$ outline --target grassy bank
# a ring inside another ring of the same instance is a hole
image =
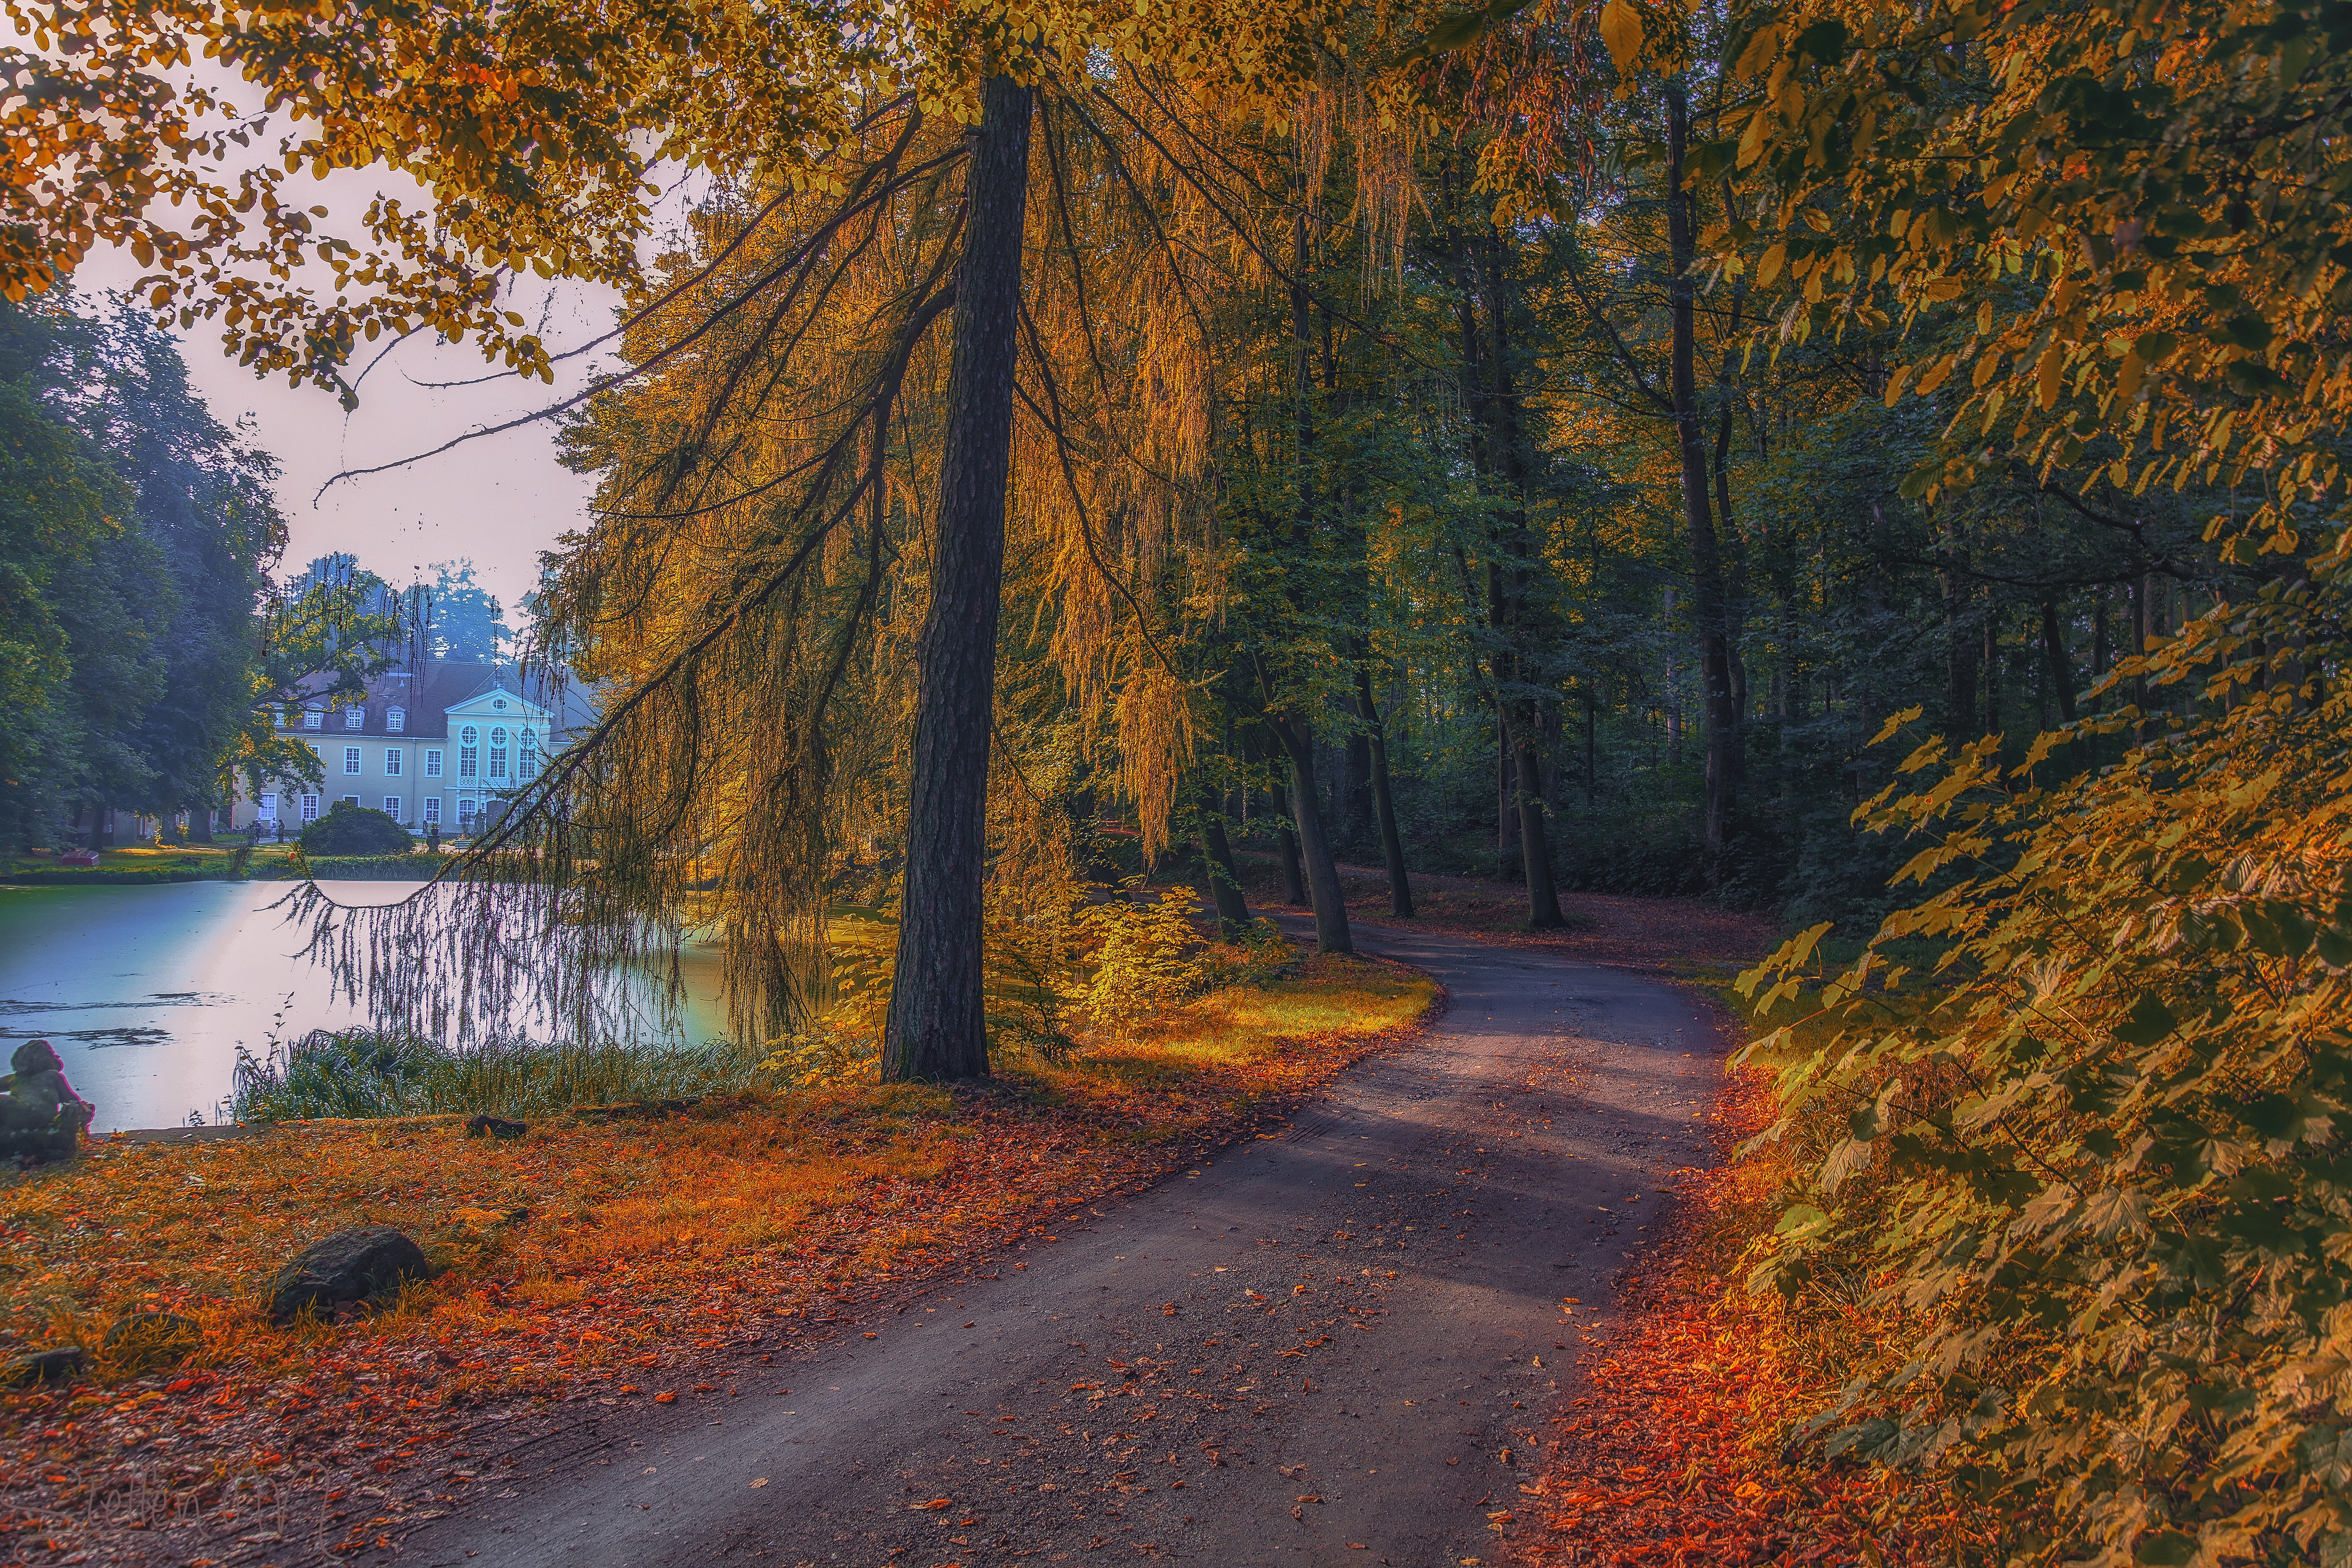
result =
[[[1050,1246],[1053,1215],[1171,1171],[1255,1126],[1407,1026],[1429,1006],[1433,987],[1412,972],[1375,961],[1321,958],[1264,987],[1214,992],[1119,1038],[1088,1040],[1060,1064],[1021,1058],[989,1085],[958,1089],[847,1083],[786,1093],[750,1089],[656,1121],[543,1118],[517,1140],[467,1138],[457,1117],[309,1122],[210,1143],[111,1147],[76,1165],[7,1179],[7,1230],[0,1247],[0,1327],[14,1347],[100,1343],[107,1326],[133,1310],[171,1310],[196,1321],[202,1346],[186,1364],[137,1376],[100,1356],[79,1385],[8,1393],[0,1407],[0,1558],[45,1542],[128,1561],[146,1537],[120,1534],[125,1518],[228,1527],[258,1499],[369,1481],[427,1462],[434,1443],[482,1405],[562,1396],[648,1400],[678,1387],[679,1365],[726,1342],[815,1333],[834,1303],[909,1289],[994,1247]],[[416,1237],[442,1273],[371,1318],[276,1329],[259,1310],[263,1282],[293,1251],[332,1230],[356,1224],[396,1225]],[[123,1468],[122,1453],[167,1440],[171,1462]]]

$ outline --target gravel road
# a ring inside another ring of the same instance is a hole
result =
[[[1414,1046],[1360,1064],[1280,1134],[1238,1146],[1138,1197],[1070,1214],[1059,1236],[1007,1253],[995,1277],[944,1285],[800,1358],[746,1356],[710,1393],[615,1409],[518,1456],[499,1487],[403,1542],[398,1561],[439,1565],[896,1564],[1105,1563],[1160,1557],[1206,1563],[1459,1565],[1499,1559],[1490,1517],[1513,1510],[1546,1418],[1564,1397],[1580,1331],[1608,1321],[1612,1279],[1664,1215],[1670,1173],[1706,1157],[1708,1109],[1731,1041],[1718,1016],[1690,994],[1628,973],[1433,933],[1358,925],[1360,948],[1421,966],[1448,987],[1451,1005]]]

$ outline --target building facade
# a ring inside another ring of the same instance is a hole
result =
[[[278,781],[254,798],[237,801],[234,826],[291,835],[342,801],[380,811],[414,832],[464,836],[484,812],[535,777],[548,756],[563,745],[583,712],[565,721],[565,698],[533,681],[531,696],[511,668],[436,662],[378,677],[361,701],[315,700],[278,716],[281,731],[309,746],[320,759],[324,782]]]

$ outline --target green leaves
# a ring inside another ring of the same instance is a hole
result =
[[[1784,1078],[1780,1146],[1813,1149],[1809,1188],[1785,1208],[1751,1279],[1803,1302],[1816,1287],[1869,1280],[1865,1308],[1889,1327],[1885,1352],[1809,1430],[1836,1429],[1823,1447],[1889,1468],[1950,1466],[2000,1518],[2041,1521],[2011,1562],[2309,1561],[2352,1553],[2333,1512],[2347,1468],[2342,1415],[2328,1393],[2344,1371],[2340,1304],[2352,1300],[2352,1156],[2344,1124],[2352,1096],[2352,766],[2332,709],[2245,700],[2210,703],[2179,731],[2127,752],[2114,770],[2004,800],[1970,793],[1983,765],[1972,748],[1921,747],[1870,820],[1948,830],[1918,857],[1931,871],[1959,842],[2016,844],[2014,861],[1987,866],[1885,921],[1869,954],[1817,993],[1855,998],[1782,1028],[1811,1053]],[[2147,654],[2146,679],[2210,693],[2255,620],[2305,662],[2352,658],[2352,544],[2330,542],[2291,612],[2241,607]],[[1948,942],[1937,990],[1895,996],[1865,988],[1868,968],[1893,942]],[[1788,981],[1799,953],[1791,942],[1755,979]],[[1938,1392],[1921,1392],[1926,1367],[1955,1370]]]

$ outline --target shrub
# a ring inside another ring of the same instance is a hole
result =
[[[1190,918],[1197,899],[1192,888],[1177,887],[1148,903],[1116,898],[1086,910],[1081,920],[1097,942],[1094,973],[1085,985],[1081,999],[1091,1022],[1119,1036],[1129,1033],[1142,1022],[1199,992],[1205,974],[1192,954],[1202,942]]]
[[[299,840],[305,856],[373,857],[409,853],[415,849],[415,839],[385,813],[338,801],[325,816],[303,826]]]
[[[2352,766],[2345,692],[2315,677],[2347,650],[2280,637],[2258,608],[2233,625],[2200,621],[2159,655],[2126,660],[2114,679],[2200,689],[2208,706],[2194,721],[2132,709],[2080,726],[2084,732],[2146,724],[2145,740],[2114,768],[2038,788],[2032,777],[2059,738],[2043,735],[2025,766],[2003,770],[1996,742],[1921,747],[1902,768],[1932,786],[1875,803],[1874,821],[1928,839],[1906,873],[1938,892],[1888,919],[1860,962],[1826,985],[1806,1031],[1820,1042],[1783,1073],[1783,1120],[1765,1136],[1817,1142],[1814,1176],[1763,1244],[1753,1283],[1882,1315],[1887,1352],[1799,1433],[1837,1456],[1944,1473],[2011,1524],[2011,1563],[2343,1562],[2352,1551]],[[1741,984],[1789,995],[1803,978],[1815,928]],[[2328,557],[2304,592],[2344,625],[2345,558]],[[1931,984],[1907,982],[1891,949],[1925,937],[1945,952]]]

